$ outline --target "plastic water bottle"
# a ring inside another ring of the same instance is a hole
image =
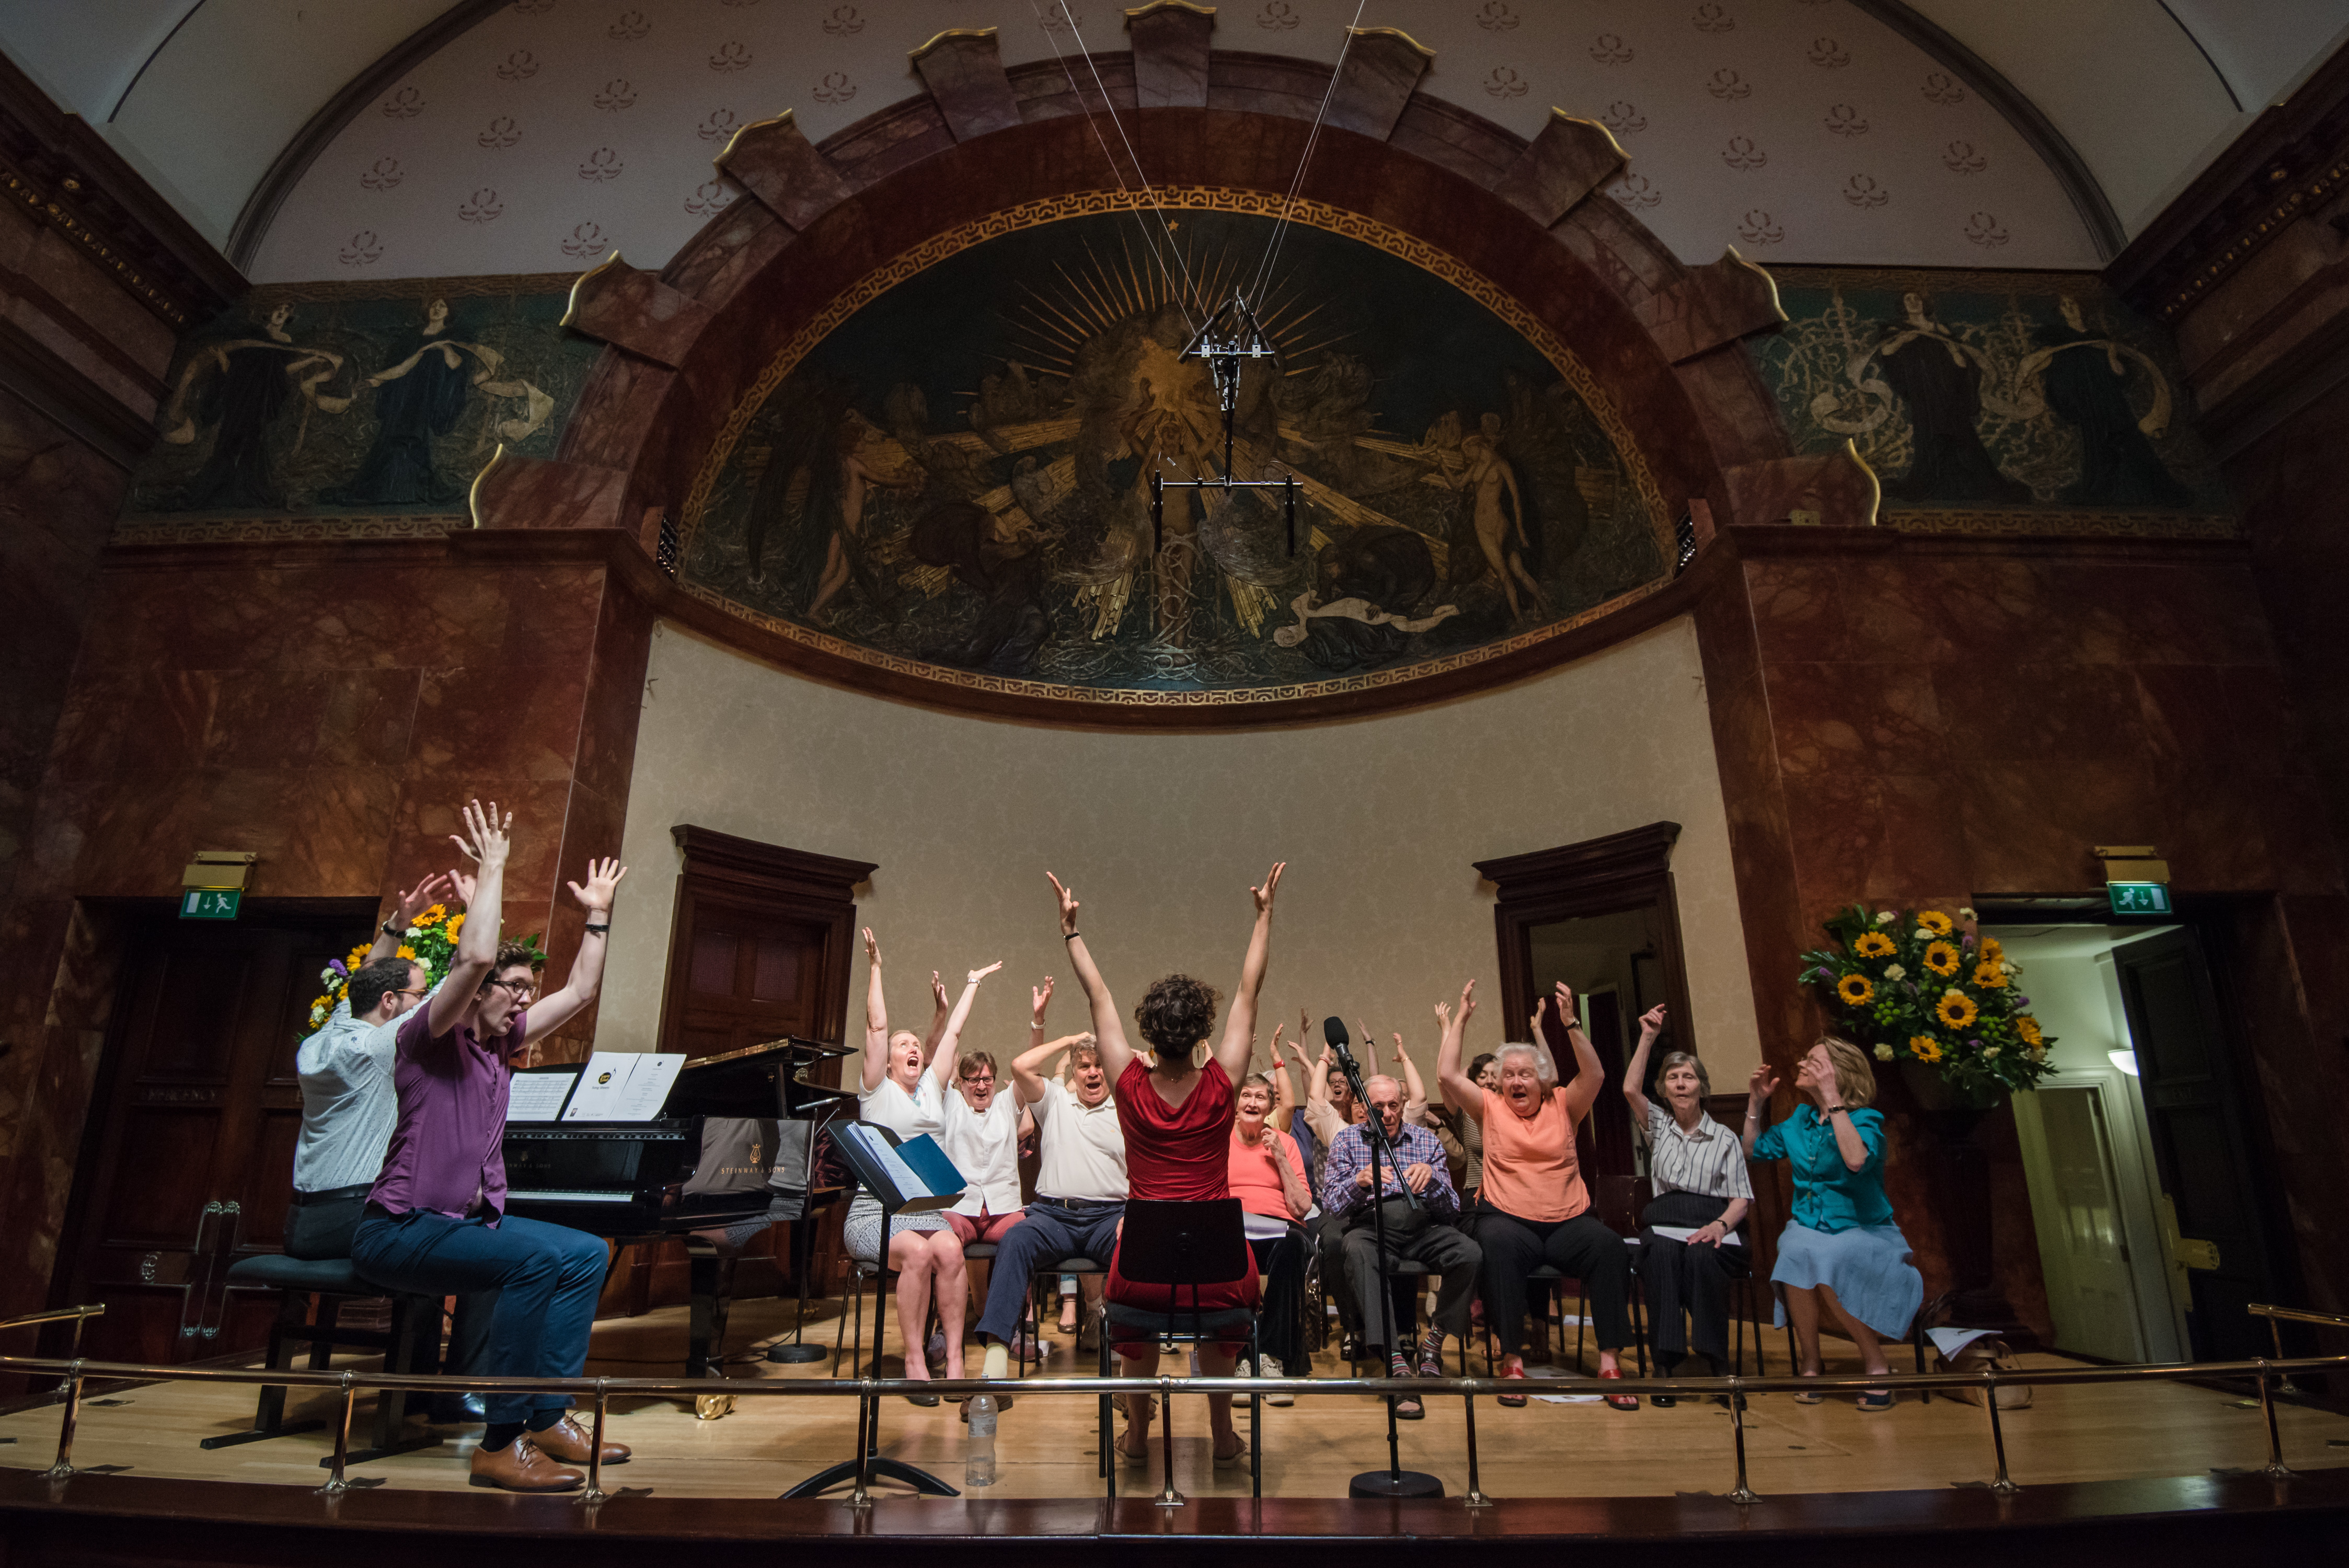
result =
[[[997,1406],[991,1396],[982,1394],[970,1400],[966,1472],[966,1485],[970,1488],[983,1488],[996,1484],[996,1466]]]

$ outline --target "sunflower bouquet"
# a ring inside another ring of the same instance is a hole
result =
[[[1940,910],[1878,912],[1855,904],[1826,922],[1825,928],[1842,946],[1805,953],[1799,980],[1828,987],[1847,1032],[1870,1046],[1878,1061],[1913,1060],[1932,1068],[1961,1095],[1980,1099],[2033,1088],[2053,1069],[2048,1058],[2051,1043],[2019,990],[2020,972],[1994,938],[1979,938],[1971,929],[1974,912],[1961,908],[1956,920]]]
[[[428,972],[427,988],[437,985],[447,976],[467,915],[462,910],[453,912],[437,903],[419,913],[404,932],[395,955],[423,965]],[[364,965],[371,945],[364,944],[355,948],[343,959],[332,960],[321,973],[323,993],[315,999],[308,1011],[308,1026],[313,1031],[323,1026],[335,1007],[346,996],[351,974]],[[524,941],[534,952],[541,950],[541,938],[534,934]]]

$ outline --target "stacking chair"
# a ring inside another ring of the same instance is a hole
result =
[[[393,1294],[359,1277],[348,1259],[303,1260],[269,1253],[242,1258],[230,1266],[226,1278],[229,1289],[274,1289],[279,1293],[279,1310],[269,1333],[265,1365],[272,1369],[290,1369],[296,1342],[309,1345],[308,1371],[326,1370],[336,1347],[381,1350],[387,1371],[429,1371],[437,1369],[440,1305],[439,1298]],[[388,1389],[378,1391],[368,1447],[347,1455],[346,1463],[362,1463],[438,1444],[441,1439],[428,1433],[402,1436],[409,1394]],[[323,1420],[285,1421],[285,1386],[263,1385],[252,1429],[200,1439],[201,1449],[212,1449],[318,1429]],[[341,1326],[337,1318],[346,1304],[389,1300],[390,1325],[384,1330]]]
[[[1610,1174],[1599,1177],[1594,1183],[1593,1208],[1603,1222],[1623,1238],[1630,1253],[1631,1269],[1629,1299],[1632,1322],[1634,1347],[1640,1377],[1644,1379],[1647,1374],[1644,1287],[1639,1271],[1639,1218],[1653,1197],[1652,1185],[1646,1178]],[[1588,1326],[1587,1288],[1578,1280],[1575,1363],[1579,1367],[1584,1352],[1585,1337]],[[1539,1277],[1545,1270],[1536,1270],[1530,1277]]]
[[[1030,1361],[1030,1349],[1040,1344],[1040,1326],[1046,1313],[1048,1284],[1062,1274],[1084,1276],[1106,1276],[1107,1264],[1082,1255],[1067,1258],[1058,1264],[1038,1270],[1030,1278],[1028,1320],[1019,1327],[1022,1341],[1019,1344],[1018,1376],[1024,1377]],[[1082,1332],[1083,1306],[1080,1301],[1080,1337]],[[1040,1350],[1033,1362],[1041,1370]]]

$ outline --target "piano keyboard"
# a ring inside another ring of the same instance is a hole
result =
[[[593,1191],[543,1189],[533,1189],[512,1192],[512,1197],[535,1202],[592,1202],[627,1203],[634,1201],[635,1194],[628,1191]]]

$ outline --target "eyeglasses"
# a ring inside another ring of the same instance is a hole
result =
[[[518,1002],[526,1002],[534,998],[537,990],[535,981],[512,981],[502,979],[493,979],[486,983],[485,988],[493,987],[506,990]]]
[[[399,995],[420,998],[430,995],[429,989],[423,988],[417,989],[405,989],[398,990],[395,994]]]
[[[976,1086],[991,1084],[996,1080],[992,1073],[983,1073],[968,1076],[961,1081]]]

